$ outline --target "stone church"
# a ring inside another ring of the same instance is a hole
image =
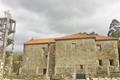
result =
[[[109,37],[96,35],[92,35],[88,34],[79,33],[77,34],[68,35],[58,38],[39,39],[33,39],[28,41],[24,43],[24,56],[22,69],[22,73],[27,74],[36,75],[61,76],[63,77],[67,75],[74,75],[74,73],[76,77],[80,75],[77,74],[91,75],[92,77],[105,76],[110,76],[119,71],[119,64],[118,45],[117,46],[118,39],[116,38]]]

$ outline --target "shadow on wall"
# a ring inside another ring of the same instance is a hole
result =
[[[119,57],[119,65],[120,63],[120,37],[118,43],[118,47]]]

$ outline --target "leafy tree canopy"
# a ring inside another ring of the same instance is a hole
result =
[[[94,32],[86,33],[88,32],[81,32],[78,34],[83,34],[94,35],[100,35],[98,33]]]
[[[119,38],[120,36],[120,22],[118,20],[114,19],[113,19],[110,25],[108,33],[108,36]]]

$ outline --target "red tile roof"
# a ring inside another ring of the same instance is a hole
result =
[[[76,39],[81,39],[90,38],[94,38],[96,37],[85,34],[71,34],[73,35],[69,35],[59,38],[55,39],[58,40],[63,40]]]
[[[56,41],[63,40],[77,39],[85,39],[92,38],[96,40],[97,41],[111,40],[119,40],[116,38],[104,36],[94,35],[85,34],[81,34],[77,33],[79,34],[74,34],[65,36],[60,38],[55,38],[57,39],[53,38],[45,39],[41,39],[31,40],[24,43],[25,44],[39,44],[48,43],[52,43]]]
[[[56,41],[52,38],[48,38],[50,39],[39,39],[33,40],[35,39],[31,40],[30,40],[24,43],[25,44],[30,44],[28,45],[33,44],[39,44],[50,43],[54,43]]]
[[[107,40],[119,40],[116,38],[104,36],[95,35],[85,34],[79,33],[77,34],[68,35],[57,39],[55,40],[59,41],[57,40],[62,40],[75,39],[83,39],[88,38],[86,39],[90,38],[94,38],[96,41]]]
[[[109,37],[105,36],[95,36],[97,41],[106,40],[118,40],[118,38]]]

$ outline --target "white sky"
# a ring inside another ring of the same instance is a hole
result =
[[[31,39],[33,37],[56,37],[61,36],[65,34],[68,34],[82,32],[93,32],[93,31],[102,35],[106,35],[109,29],[109,26],[112,20],[115,19],[120,20],[120,0],[10,0],[0,0],[0,16],[2,16],[4,11],[9,9],[17,23],[16,29],[16,33],[15,40],[16,40],[15,45],[15,50],[18,51],[22,51],[23,47],[23,43],[27,40]]]

